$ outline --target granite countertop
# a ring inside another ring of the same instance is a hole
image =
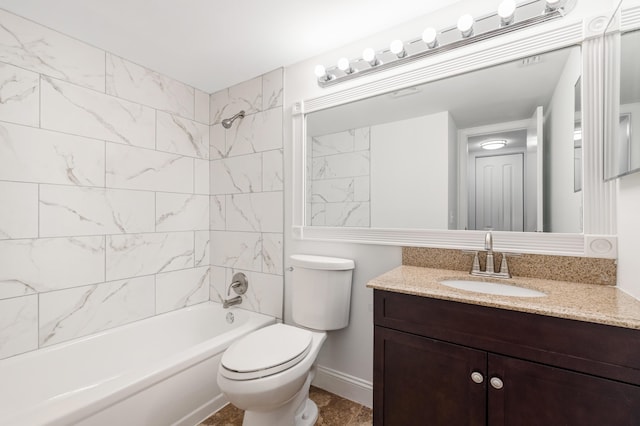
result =
[[[522,277],[515,277],[511,279],[497,279],[471,276],[465,272],[404,265],[396,268],[369,281],[367,287],[375,289],[407,294],[531,313],[616,326],[640,330],[640,302],[612,285],[608,286]],[[438,282],[445,279],[459,279],[496,282],[511,284],[544,292],[547,296],[535,298],[491,295],[450,288]]]

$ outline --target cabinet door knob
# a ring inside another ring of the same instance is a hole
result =
[[[472,372],[471,377],[472,381],[477,384],[479,384],[483,382],[484,381],[484,377],[482,373],[478,372]]]
[[[498,390],[503,388],[504,384],[503,382],[500,378],[496,377],[492,377],[490,380],[490,383],[493,388],[498,389]]]

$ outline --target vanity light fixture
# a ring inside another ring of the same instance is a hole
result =
[[[432,49],[437,47],[438,45],[437,32],[434,28],[430,27],[425,29],[422,35],[422,39],[426,44],[429,49]]]
[[[319,81],[324,81],[326,82],[331,80],[336,77],[332,75],[327,73],[327,72],[326,68],[322,65],[317,65],[315,68],[314,72]]]
[[[495,0],[499,5],[496,12],[476,18],[468,14],[461,16],[455,26],[442,29],[426,28],[420,38],[408,41],[394,40],[387,49],[377,51],[372,48],[365,48],[360,58],[341,58],[336,66],[326,68],[320,64],[315,71],[317,82],[320,87],[326,87],[361,76],[403,65],[436,54],[533,26],[541,23],[563,17],[575,6],[577,0],[524,0],[517,4],[515,0]]]
[[[559,8],[561,3],[561,0],[546,0],[546,9],[551,11],[555,10]]]
[[[470,37],[473,33],[473,29],[474,21],[473,16],[469,14],[465,14],[460,17],[457,22],[457,27],[460,32],[462,37],[466,38]]]
[[[390,52],[397,56],[397,58],[402,58],[406,56],[406,52],[404,47],[404,43],[400,40],[395,40],[391,42],[390,47]]]
[[[501,26],[505,26],[511,24],[513,21],[515,16],[516,4],[514,0],[503,0],[500,4],[497,11],[498,15],[501,19]]]
[[[482,149],[489,150],[495,150],[500,149],[506,146],[507,142],[506,140],[502,139],[500,140],[492,140],[481,143],[480,142],[480,146]]]
[[[349,61],[346,57],[343,57],[338,60],[337,65],[338,69],[342,71],[347,74],[350,74],[354,72],[354,69],[350,66],[350,62]]]
[[[365,48],[363,51],[362,56],[363,60],[367,62],[372,67],[374,67],[380,64],[380,61],[379,61],[375,52],[374,49],[370,48]]]

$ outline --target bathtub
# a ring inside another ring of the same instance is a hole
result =
[[[63,343],[0,361],[0,425],[110,425],[195,425],[228,402],[217,387],[216,376],[219,362],[223,352],[233,341],[251,331],[276,322],[273,317],[238,309],[223,309],[219,303],[207,302],[192,307],[161,315],[86,337]]]

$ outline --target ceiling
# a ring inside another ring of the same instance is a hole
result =
[[[358,40],[458,2],[460,0],[325,0],[321,1],[301,0],[81,0],[0,0],[0,7],[71,36],[210,93],[249,79],[282,66],[287,66]]]

